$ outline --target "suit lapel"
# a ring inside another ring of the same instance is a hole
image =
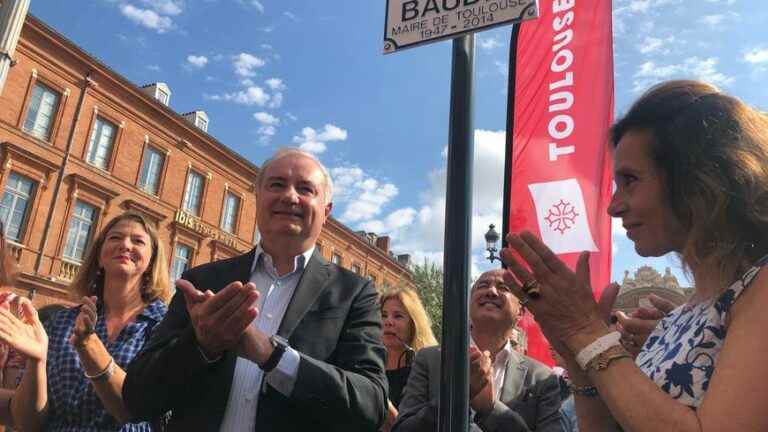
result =
[[[513,350],[510,354],[507,364],[504,381],[504,384],[500,396],[501,401],[506,403],[512,400],[518,396],[523,388],[528,370],[528,363],[526,359],[517,352]]]
[[[277,333],[288,340],[295,328],[309,309],[326,288],[330,273],[330,265],[322,256],[316,248],[314,253],[308,262],[293,295]]]
[[[252,271],[253,262],[255,257],[256,248],[254,248],[246,254],[241,256],[237,261],[233,263],[234,269],[234,277],[231,282],[236,281],[240,281],[244,284],[248,283],[251,277]]]

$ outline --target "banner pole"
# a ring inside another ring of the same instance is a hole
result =
[[[443,314],[439,419],[439,432],[464,432],[468,431],[469,403],[468,350],[469,344],[468,303],[469,273],[470,269],[469,256],[471,245],[472,176],[474,155],[473,146],[473,97],[474,65],[474,33],[453,39],[451,91],[448,146],[444,249]]]
[[[508,76],[506,133],[505,140],[505,155],[503,197],[502,224],[502,231],[501,235],[502,243],[502,249],[507,247],[506,235],[509,233],[511,204],[512,165],[514,154],[514,138],[513,140],[516,83],[517,51],[517,43],[521,23],[513,24],[510,41]],[[502,268],[506,267],[502,261]]]

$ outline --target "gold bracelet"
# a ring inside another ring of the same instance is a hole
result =
[[[615,360],[622,358],[631,358],[630,354],[620,345],[614,345],[592,358],[586,365],[586,370],[592,369],[596,371],[601,371],[605,369]]]
[[[92,381],[104,381],[109,379],[114,373],[115,367],[115,363],[113,358],[110,358],[110,361],[104,370],[93,375],[89,375],[88,373],[84,371],[84,376],[88,379]]]

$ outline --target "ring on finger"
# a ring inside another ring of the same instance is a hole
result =
[[[540,288],[539,287],[539,283],[536,279],[531,280],[526,282],[522,285],[523,292],[527,294],[531,299],[535,299],[541,296]]]

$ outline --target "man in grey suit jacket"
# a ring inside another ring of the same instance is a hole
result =
[[[470,369],[470,406],[473,412],[470,427],[471,431],[498,432],[536,431],[561,432],[559,408],[560,402],[558,382],[551,369],[535,360],[521,354],[513,349],[511,337],[521,309],[519,302],[504,282],[501,269],[483,273],[473,286],[470,301],[470,310],[472,343],[469,351]],[[399,414],[392,432],[416,432],[437,430],[440,384],[440,347],[431,347],[420,350],[416,357],[399,408]]]
[[[325,260],[314,246],[331,209],[332,184],[327,172],[313,156],[297,150],[282,151],[264,164],[258,181],[257,216],[262,241],[251,253],[189,269],[177,283],[178,290],[163,321],[156,327],[148,344],[129,366],[122,394],[130,413],[137,419],[152,419],[171,411],[168,429],[180,431],[311,431],[376,432],[387,410],[386,377],[384,371],[385,350],[381,342],[381,322],[376,290],[370,281]]]

